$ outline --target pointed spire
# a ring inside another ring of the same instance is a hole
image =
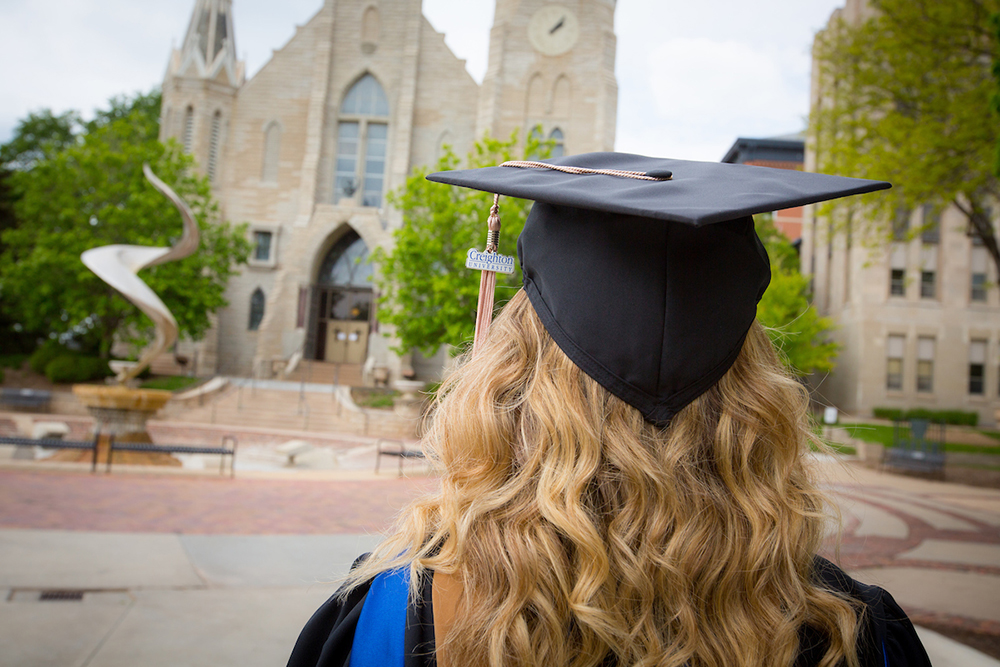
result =
[[[238,88],[244,82],[244,62],[237,59],[232,13],[232,0],[196,0],[190,23],[181,50],[174,49],[167,75],[177,76],[216,79]]]

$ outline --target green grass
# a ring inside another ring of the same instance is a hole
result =
[[[154,389],[170,391],[178,391],[186,389],[200,382],[200,378],[183,376],[163,376],[150,379],[141,383],[140,388],[147,389]]]
[[[851,437],[867,442],[883,444],[887,448],[893,446],[894,426],[861,423],[854,424],[842,424],[841,426],[847,430]],[[1000,446],[980,446],[961,443],[946,442],[944,447],[945,452],[996,455],[1000,455]]]
[[[394,407],[395,398],[401,394],[398,391],[392,390],[357,388],[352,389],[352,396],[355,403],[359,406],[364,407],[385,409]]]
[[[824,440],[825,444],[837,453],[847,455],[855,455],[857,452],[855,447],[836,442],[833,442]],[[821,450],[814,444],[811,442],[810,447],[812,451],[817,452]]]
[[[979,433],[997,440],[1000,440],[1000,431],[993,430],[979,429]]]

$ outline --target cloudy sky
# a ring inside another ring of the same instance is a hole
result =
[[[814,34],[844,0],[619,0],[614,27],[618,38],[617,71],[619,94],[616,150],[679,158],[718,161],[738,136],[770,136],[802,130],[808,110],[809,50]],[[195,0],[0,0],[0,143],[8,139],[18,119],[31,110],[48,107],[56,111],[79,109],[87,116],[114,94],[150,89],[161,82],[171,45],[181,42]],[[319,8],[323,0],[233,0],[237,47],[252,76],[272,54],[292,36],[296,24],[304,24]],[[479,82],[487,66],[489,29],[493,18],[494,0],[423,0],[424,13]]]

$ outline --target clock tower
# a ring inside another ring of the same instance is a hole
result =
[[[497,0],[490,44],[489,65],[481,88],[477,119],[477,136],[487,132],[498,138],[506,138],[517,128],[523,140],[526,133],[540,126],[542,137],[556,141],[555,155],[613,150],[617,109],[617,85],[614,73],[616,42],[613,28],[615,0]]]

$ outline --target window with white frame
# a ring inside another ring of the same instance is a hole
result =
[[[985,377],[987,340],[971,340],[969,348],[969,366],[968,393],[971,395],[983,395],[985,392]]]
[[[565,153],[565,141],[563,132],[558,128],[554,128],[549,135],[549,140],[552,142],[551,157],[555,158],[562,157]]]
[[[277,249],[279,226],[253,225],[251,231],[253,248],[248,261],[249,266],[263,268],[274,268],[277,264]]]
[[[389,104],[383,88],[371,74],[366,74],[352,86],[341,105],[338,129],[334,184],[334,203],[357,195],[361,206],[381,207],[385,177],[388,136]]]
[[[970,265],[970,300],[973,302],[985,302],[987,299],[987,264],[988,260],[987,249],[980,245],[975,245],[971,248]]]
[[[273,233],[269,231],[254,231],[254,238],[255,242],[254,257],[255,260],[265,262],[271,260],[271,248]]]
[[[890,287],[889,292],[890,296],[905,296],[906,290],[906,245],[902,243],[893,243],[890,256]]]
[[[924,393],[933,392],[935,341],[934,337],[918,337],[917,360],[917,391]]]
[[[921,235],[922,242],[925,244],[935,244],[939,243],[940,237],[940,211],[930,204],[925,204],[922,208],[922,213],[923,221]]]
[[[905,336],[901,335],[889,335],[887,339],[887,364],[886,387],[891,390],[901,390],[903,387],[903,362],[905,346]]]

